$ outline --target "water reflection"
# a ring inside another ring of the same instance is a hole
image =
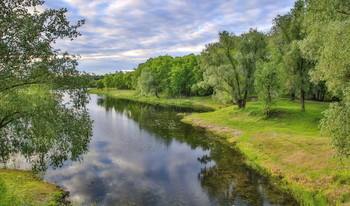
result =
[[[0,166],[5,167],[27,169],[31,169],[35,172],[44,172],[48,167],[53,168],[61,167],[67,160],[74,161],[80,161],[88,149],[92,134],[92,123],[89,117],[89,114],[82,101],[80,106],[73,106],[74,97],[69,99],[69,93],[65,93],[66,96],[64,104],[59,94],[51,95],[33,92],[35,90],[18,95],[27,100],[26,101],[34,104],[23,108],[19,104],[18,108],[13,108],[14,112],[7,116],[3,113],[0,113],[0,119],[4,120],[9,119],[6,126],[0,128]],[[80,93],[80,90],[74,90],[73,93]],[[18,117],[10,116],[15,114],[20,114]]]
[[[55,182],[71,192],[71,199],[79,204],[118,205],[287,205],[296,204],[287,197],[270,189],[264,182],[244,167],[241,156],[231,149],[222,147],[208,140],[212,134],[179,122],[180,117],[175,114],[179,112],[191,112],[183,109],[158,107],[93,95],[89,108],[91,117],[94,121],[94,135],[90,144],[89,152],[85,156],[83,162],[71,162],[60,169],[49,171],[45,176],[45,180]]]

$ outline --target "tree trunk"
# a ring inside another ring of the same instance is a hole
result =
[[[242,100],[238,100],[237,103],[238,108],[245,108],[246,102],[247,101]]]
[[[242,108],[242,100],[238,100],[237,102],[238,108]]]
[[[296,94],[292,93],[290,95],[290,101],[294,101],[295,99],[295,95]]]
[[[155,94],[157,98],[161,98],[158,96],[158,92],[156,90]]]
[[[302,88],[301,90],[301,110],[304,111],[305,111],[305,92]]]
[[[326,92],[324,90],[321,95],[321,101],[325,101],[325,96]]]

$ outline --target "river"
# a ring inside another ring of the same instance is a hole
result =
[[[290,196],[274,190],[265,180],[247,168],[243,162],[244,157],[234,150],[209,140],[216,137],[202,129],[196,128],[181,122],[178,113],[194,112],[190,110],[171,107],[160,107],[107,97],[91,95],[91,100],[88,106],[93,123],[93,136],[89,145],[89,149],[80,162],[67,162],[60,168],[54,170],[50,169],[44,174],[44,180],[55,183],[69,191],[72,202],[82,205],[155,205],[159,206],[172,205],[189,205],[193,206],[218,205],[297,205]]]

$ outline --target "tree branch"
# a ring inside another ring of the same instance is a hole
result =
[[[14,112],[10,114],[9,114],[3,118],[2,119],[0,122],[0,129],[4,127],[10,123],[17,119],[17,118],[10,119],[11,117],[15,115],[21,113],[17,111]]]
[[[28,85],[32,85],[40,83],[49,83],[45,81],[36,81],[34,82],[26,82],[13,85],[0,89],[0,92],[3,92],[7,90],[22,86]]]

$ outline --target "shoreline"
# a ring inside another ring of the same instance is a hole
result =
[[[52,183],[43,181],[43,180],[31,171],[14,169],[0,168],[0,204],[3,205],[8,205],[6,204],[15,205],[66,205],[70,203],[67,199],[69,196],[69,192],[64,190],[57,185]]]
[[[135,96],[134,91],[116,90],[101,90],[93,89],[88,92],[118,98],[155,105],[189,107],[195,107],[205,106],[214,110],[204,113],[193,113],[183,117],[182,122],[206,129],[216,134],[225,140],[220,142],[235,148],[246,157],[245,162],[247,166],[269,180],[273,186],[282,191],[291,194],[300,205],[350,205],[350,160],[342,160],[335,157],[335,150],[330,144],[330,138],[322,136],[319,132],[317,126],[323,109],[328,107],[328,103],[316,103],[308,102],[307,112],[299,114],[291,118],[287,115],[291,107],[299,108],[298,103],[291,103],[287,100],[281,100],[284,105],[278,107],[280,116],[270,119],[261,118],[257,112],[258,102],[249,102],[246,110],[238,110],[235,106],[221,105],[214,101],[208,103],[206,98],[188,99],[184,105],[184,99],[170,99]]]

